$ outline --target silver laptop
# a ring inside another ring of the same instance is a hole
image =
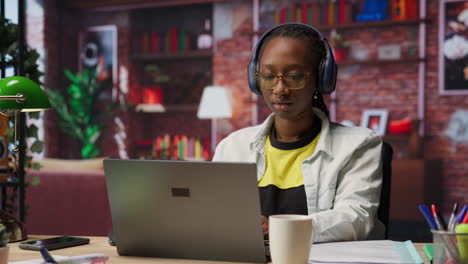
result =
[[[241,163],[177,161],[142,160],[120,160],[106,159],[104,163],[107,188],[118,255],[133,256],[213,260],[239,262],[265,263],[265,249],[260,214],[261,216],[255,164]]]

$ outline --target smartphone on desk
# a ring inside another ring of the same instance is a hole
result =
[[[50,238],[31,241],[19,243],[19,247],[22,249],[31,250],[35,250],[39,251],[42,248],[46,248],[47,250],[51,250],[87,244],[91,241],[87,238],[68,236],[62,236]]]

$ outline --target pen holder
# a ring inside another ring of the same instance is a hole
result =
[[[433,234],[433,245],[434,251],[433,264],[444,264],[448,263],[461,264],[468,264],[468,233],[461,233],[445,231],[431,230]]]

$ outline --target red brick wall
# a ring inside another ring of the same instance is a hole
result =
[[[451,116],[457,109],[468,109],[468,95],[444,96],[439,95],[438,86],[439,79],[438,78],[438,21],[434,20],[429,25],[427,29],[427,46],[426,50],[428,59],[426,77],[426,122],[425,131],[427,136],[425,153],[428,158],[442,159],[443,163],[442,183],[440,188],[444,198],[444,205],[447,211],[452,206],[453,202],[458,201],[467,204],[468,200],[468,144],[459,144],[452,150],[452,144],[443,134],[447,127]],[[438,18],[439,14],[438,9],[438,1],[432,0],[428,4],[428,17],[433,18]]]
[[[442,199],[440,203],[446,212],[450,209],[454,202],[468,203],[468,144],[457,144],[456,152],[452,152],[452,145],[443,134],[448,125],[450,117],[455,110],[468,108],[468,96],[440,96],[438,90],[438,0],[428,0],[427,7],[427,16],[432,20],[427,24],[426,45],[426,67],[425,80],[426,84],[425,101],[425,125],[424,156],[428,159],[439,159],[443,160],[442,182],[428,182],[439,185]],[[414,62],[403,62],[391,64],[342,66],[339,67],[340,76],[337,85],[337,121],[350,120],[359,125],[363,109],[384,108],[389,110],[389,120],[396,120],[407,117],[416,119],[418,106],[418,64]],[[243,30],[251,30],[251,17],[234,33],[233,39],[218,41],[214,64],[214,83],[229,87],[233,95],[234,115],[230,121],[234,130],[252,124],[251,113],[249,107],[250,96],[247,83],[246,66],[249,60],[252,44],[250,35],[242,34]],[[412,42],[417,42],[417,25],[411,26],[394,26],[386,28],[363,28],[341,32],[345,39],[351,40],[352,45],[362,45],[371,50],[370,57],[377,58],[377,46],[385,44],[403,44],[403,55],[406,55],[407,47]],[[259,123],[270,111],[259,97]]]

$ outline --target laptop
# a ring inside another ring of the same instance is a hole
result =
[[[105,159],[104,165],[107,189],[118,255],[166,258],[175,258],[260,263],[265,263],[266,257],[261,220],[261,215],[255,163],[243,163],[152,160],[127,160]]]

